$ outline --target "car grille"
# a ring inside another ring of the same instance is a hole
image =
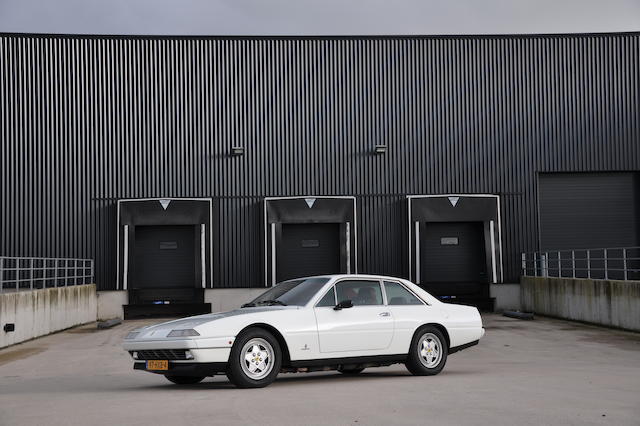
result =
[[[154,350],[144,350],[132,351],[130,353],[137,352],[137,359],[142,360],[186,360],[186,350],[180,349],[158,349]]]

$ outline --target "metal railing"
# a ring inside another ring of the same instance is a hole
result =
[[[524,276],[601,279],[626,280],[640,280],[640,247],[618,247],[616,248],[600,248],[546,251],[542,252],[522,253],[522,271]]]
[[[94,263],[92,259],[52,258],[28,257],[0,257],[0,292],[40,289],[45,288],[87,284],[93,283],[94,273]]]

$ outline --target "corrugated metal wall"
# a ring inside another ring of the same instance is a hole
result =
[[[220,287],[262,285],[262,197],[296,195],[357,195],[360,218],[359,270],[407,276],[406,194],[467,193],[496,193],[502,196],[506,280],[518,279],[520,251],[537,249],[536,172],[640,170],[639,34],[606,35],[460,37],[345,38],[151,38],[0,35],[1,255],[95,257],[99,289],[115,286],[115,249],[116,199],[146,197],[215,197],[220,199],[220,237],[215,282]],[[232,157],[229,150],[235,145],[246,146],[245,156]],[[375,144],[388,144],[386,155],[373,155]]]

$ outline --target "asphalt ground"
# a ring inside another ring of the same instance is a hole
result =
[[[237,390],[221,375],[196,385],[182,386],[173,385],[161,376],[133,370],[130,356],[119,347],[128,330],[153,321],[128,321],[109,330],[97,330],[95,324],[79,327],[0,350],[0,425],[199,425],[208,424],[233,425],[499,425],[640,425],[640,334],[625,332],[559,320],[539,318],[533,321],[522,321],[495,315],[484,315],[487,333],[478,346],[451,355],[443,372],[434,377],[413,377],[400,365],[366,370],[358,377],[347,377],[336,372],[281,374],[275,383],[264,389]]]

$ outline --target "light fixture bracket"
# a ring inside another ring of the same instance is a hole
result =
[[[374,150],[376,154],[385,154],[387,151],[387,145],[383,144],[378,144],[375,146],[375,150]]]

